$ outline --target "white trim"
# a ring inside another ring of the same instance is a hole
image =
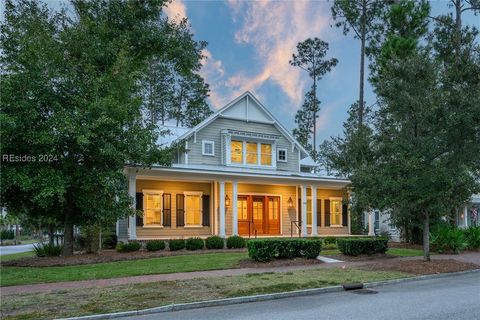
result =
[[[221,180],[219,182],[219,197],[220,217],[220,221],[219,236],[223,238],[227,237],[226,236],[225,219],[226,214],[225,201],[225,181]]]
[[[215,156],[215,142],[211,140],[202,140],[202,155],[205,156]],[[206,153],[205,150],[205,145],[207,144],[211,144],[212,148],[212,153]]]
[[[203,224],[203,192],[199,191],[185,191],[183,192],[184,196],[184,224],[183,228],[197,228],[204,227]],[[199,196],[200,198],[200,224],[198,225],[187,225],[187,219],[186,215],[187,211],[187,196]]]
[[[277,162],[281,162],[284,163],[288,162],[288,152],[287,148],[277,148]],[[285,159],[283,160],[280,159],[280,151],[284,151],[285,153]]]
[[[189,160],[188,162],[188,140],[186,140],[185,143],[185,153],[184,151],[185,159],[185,164],[188,164]]]
[[[227,160],[226,162],[226,166],[262,169],[276,169],[276,141],[274,140],[244,137],[240,136],[230,135],[230,140],[227,148],[229,151],[226,156]],[[233,141],[242,142],[242,163],[232,162],[231,159],[231,144]],[[247,143],[257,143],[257,164],[247,164]],[[270,145],[271,149],[271,165],[261,165],[261,145],[263,144]]]
[[[163,196],[164,192],[163,190],[147,189],[142,189],[143,199],[143,203],[142,205],[144,213],[142,218],[143,222],[143,224],[142,228],[163,228]],[[160,224],[147,224],[146,221],[146,216],[145,211],[147,210],[146,207],[146,195],[159,195],[160,197]]]

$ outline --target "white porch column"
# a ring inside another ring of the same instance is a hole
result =
[[[232,181],[232,219],[233,217],[232,224],[232,235],[238,235],[238,208],[237,204],[238,194],[238,185],[237,181]]]
[[[468,226],[468,210],[466,206],[464,208],[464,219],[463,223],[465,228],[469,227]]]
[[[375,235],[374,228],[374,214],[372,210],[370,210],[368,214],[368,220],[369,230],[368,234],[369,236],[373,236]]]
[[[128,188],[129,192],[129,196],[133,199],[133,208],[136,208],[136,175],[135,173],[132,169],[129,173],[129,184]],[[129,217],[128,238],[130,240],[136,240],[136,217],[137,216],[133,215]]]
[[[219,181],[220,188],[219,201],[220,205],[219,206],[220,217],[219,236],[223,238],[227,237],[226,236],[225,225],[225,181]]]
[[[301,211],[302,217],[302,236],[305,237],[307,236],[307,192],[306,185],[302,185],[301,188],[301,201],[302,207]]]
[[[312,227],[311,236],[316,236],[318,235],[317,228],[318,223],[317,222],[317,187],[313,185],[311,187],[312,195],[311,200],[312,198]]]

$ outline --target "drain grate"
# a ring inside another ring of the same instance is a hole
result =
[[[353,290],[350,292],[357,294],[376,294],[379,292],[374,290],[368,289],[359,289],[357,290]]]

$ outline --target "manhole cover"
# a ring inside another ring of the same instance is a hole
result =
[[[354,290],[350,291],[353,293],[360,294],[377,294],[378,292],[374,290],[368,289],[359,289],[358,290]]]

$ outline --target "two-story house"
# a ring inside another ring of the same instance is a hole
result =
[[[147,169],[129,166],[125,170],[129,178],[129,193],[136,201],[136,208],[143,210],[143,217],[132,217],[117,222],[117,234],[120,241],[198,237],[239,235],[247,237],[316,236],[349,234],[350,219],[345,188],[349,181],[330,177],[323,177],[312,172],[313,163],[305,150],[270,112],[250,92],[246,92],[193,128],[175,130],[174,143],[182,146],[171,166],[153,166]]]

